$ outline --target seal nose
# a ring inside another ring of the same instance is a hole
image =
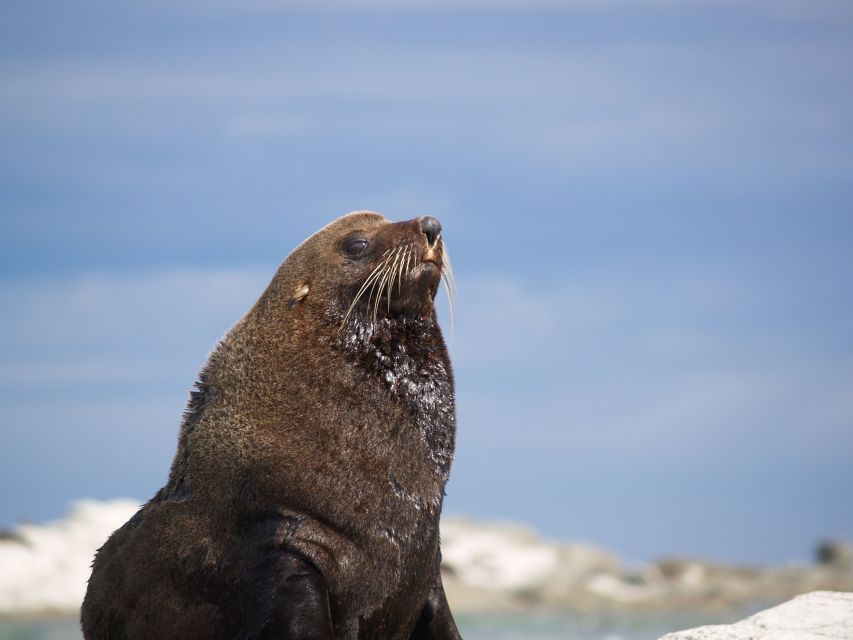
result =
[[[436,241],[441,230],[441,224],[436,218],[428,216],[419,218],[421,229],[426,236],[429,244],[431,246],[435,245]]]

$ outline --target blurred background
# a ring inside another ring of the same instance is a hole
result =
[[[237,0],[128,3],[88,0],[43,3],[6,0],[0,21],[0,469],[1,524],[59,519],[76,498],[148,500],[165,481],[188,391],[211,348],[256,299],[289,250],[324,224],[353,209],[374,209],[395,220],[429,214],[441,219],[458,281],[455,331],[450,332],[445,299],[439,300],[457,377],[458,447],[444,513],[528,524],[549,538],[592,541],[636,562],[673,554],[751,565],[809,559],[818,538],[853,536],[853,56],[853,5],[843,0],[627,0],[395,2]]]

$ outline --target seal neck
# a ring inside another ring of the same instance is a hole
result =
[[[383,318],[373,321],[356,318],[348,320],[339,337],[339,347],[352,356],[365,371],[381,380],[386,390],[411,412],[428,449],[435,472],[447,480],[454,451],[456,419],[453,376],[444,340],[434,313],[424,318],[405,317]]]

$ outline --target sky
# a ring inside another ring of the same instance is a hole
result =
[[[120,3],[97,0],[4,3],[0,34],[0,479],[0,524],[58,519],[76,498],[151,497],[166,480],[188,391],[212,347],[257,298],[284,257],[308,235],[349,210],[373,209],[396,221],[429,214],[440,219],[459,285],[452,333],[445,298],[438,299],[456,375],[460,431],[444,513],[526,523],[551,539],[593,541],[637,562],[677,554],[741,563],[807,561],[823,536],[853,538],[853,6],[845,0],[636,0],[277,2],[271,0]]]

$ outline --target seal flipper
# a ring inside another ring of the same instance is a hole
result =
[[[442,584],[440,572],[438,572],[437,578],[431,590],[424,607],[411,634],[411,640],[461,640],[461,636],[458,630],[450,610]]]
[[[247,620],[244,632],[239,636],[240,640],[271,640],[283,638],[297,638],[307,640],[334,640],[335,636],[331,619],[328,590],[324,579],[314,565],[298,554],[283,550],[259,555],[246,578],[251,582],[247,585],[252,596],[247,608]]]

